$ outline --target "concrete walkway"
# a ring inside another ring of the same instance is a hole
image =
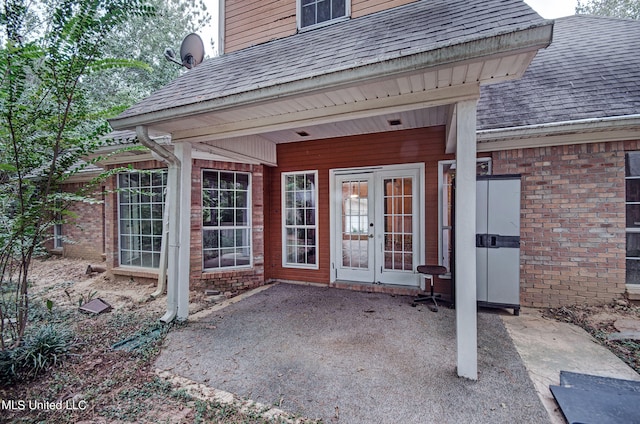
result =
[[[640,380],[640,375],[607,349],[601,345],[584,330],[575,325],[544,318],[538,309],[522,308],[520,316],[502,315],[505,326],[527,370],[539,396],[550,415],[552,423],[562,424],[566,422],[549,389],[549,385],[559,385],[560,370],[608,377],[632,380]]]

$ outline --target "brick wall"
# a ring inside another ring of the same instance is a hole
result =
[[[62,226],[62,233],[65,239],[63,245],[62,254],[66,257],[87,259],[93,261],[102,261],[104,250],[104,231],[103,227],[104,203],[91,203],[78,201],[70,203],[67,207],[68,214],[65,215],[65,222]],[[66,184],[63,190],[70,193],[77,193],[84,184],[82,183],[74,183],[72,184]],[[98,187],[95,194],[92,197],[97,201],[103,200],[102,188]],[[47,248],[53,249],[53,240],[47,242]],[[50,232],[53,234],[53,227]]]
[[[606,303],[623,296],[625,289],[625,184],[624,151],[640,149],[640,142],[586,144],[524,149],[493,153],[493,174],[522,174],[521,251],[521,301],[523,305],[538,307],[552,307],[560,305]]]
[[[193,164],[192,178],[191,241],[191,257],[190,270],[192,289],[214,288],[227,292],[232,292],[257,287],[265,283],[264,266],[264,197],[263,189],[264,171],[263,166],[199,160],[195,160]],[[211,272],[203,270],[202,233],[202,170],[224,170],[246,172],[251,173],[252,237],[252,257],[253,267],[244,269],[222,269]]]
[[[264,170],[262,166],[200,160],[193,160],[191,191],[192,201],[190,216],[191,220],[191,251],[190,274],[191,289],[199,290],[207,288],[214,288],[227,292],[232,292],[255,287],[264,284],[264,211],[263,174]],[[247,172],[251,173],[252,201],[252,244],[253,264],[252,268],[233,270],[227,269],[211,272],[203,270],[202,243],[202,170],[225,170]],[[118,267],[119,263],[117,194],[113,192],[106,196],[105,202],[106,214],[105,226],[106,252],[107,263],[110,268]],[[136,169],[154,169],[167,168],[162,162],[153,161],[147,161],[131,164]],[[153,280],[149,275],[143,275],[134,269],[128,274],[126,269],[117,270],[118,275],[127,275],[138,280]],[[116,186],[116,177],[112,176],[107,183],[107,190],[114,190]],[[155,273],[154,269],[150,271],[150,275]]]

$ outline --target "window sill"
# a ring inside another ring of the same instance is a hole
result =
[[[626,294],[628,299],[631,300],[640,300],[640,284],[626,284]]]
[[[116,267],[111,270],[114,275],[123,276],[142,278],[157,279],[158,277],[158,270],[152,269],[139,268],[131,267]]]
[[[222,277],[222,278],[227,277],[238,275],[242,275],[255,272],[253,267],[239,267],[237,268],[229,268],[207,269],[203,270],[201,275],[201,279],[210,279]]]

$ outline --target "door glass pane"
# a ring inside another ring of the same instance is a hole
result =
[[[367,269],[369,265],[368,243],[369,239],[368,185],[366,180],[342,181],[342,211],[341,215],[342,225],[342,263],[343,267],[354,268],[362,268]]]
[[[413,244],[412,195],[413,178],[389,178],[383,180],[384,236],[384,270],[402,270],[411,271],[413,267]]]

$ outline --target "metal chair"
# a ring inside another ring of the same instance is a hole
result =
[[[417,303],[430,302],[434,305],[428,305],[429,309],[434,312],[438,312],[438,305],[436,299],[440,297],[440,295],[434,295],[434,276],[444,275],[448,271],[444,266],[434,265],[421,265],[417,267],[417,272],[424,275],[424,278],[430,280],[430,295],[420,295],[413,300],[412,306],[416,306]],[[423,291],[426,288],[422,287]]]

